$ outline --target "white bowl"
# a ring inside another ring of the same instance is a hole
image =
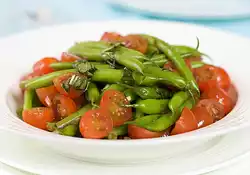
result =
[[[250,80],[246,76],[250,74],[249,61],[250,40],[245,38],[202,27],[180,23],[148,21],[111,21],[107,22],[96,22],[57,26],[43,29],[35,31],[27,32],[5,38],[0,40],[1,69],[0,70],[1,79],[0,94],[1,105],[0,128],[6,130],[10,131],[22,137],[27,137],[54,150],[59,153],[68,157],[97,162],[110,163],[127,163],[145,161],[149,161],[162,157],[171,156],[175,156],[182,153],[200,148],[206,149],[213,145],[217,138],[233,131],[241,129],[249,125],[250,115],[250,111],[248,107],[249,99]],[[62,136],[58,135],[35,128],[25,123],[16,117],[15,110],[20,103],[20,90],[18,87],[18,80],[23,73],[28,71],[34,62],[40,58],[46,56],[55,56],[66,50],[76,41],[89,40],[98,40],[104,31],[116,31],[123,34],[130,33],[145,33],[157,36],[173,44],[185,44],[195,46],[196,42],[196,35],[200,40],[200,49],[211,56],[217,64],[222,66],[227,70],[236,86],[239,94],[238,102],[232,112],[223,119],[212,125],[195,131],[175,136],[163,138],[136,140],[121,140],[117,141],[109,140],[95,140]]]

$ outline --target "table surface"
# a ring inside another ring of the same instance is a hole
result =
[[[0,37],[4,36],[9,35],[27,30],[33,29],[48,25],[55,24],[69,23],[83,21],[107,20],[118,19],[147,19],[145,17],[116,9],[104,3],[104,0],[57,0],[44,0],[40,1],[28,0],[10,0],[6,1],[0,1]],[[233,32],[250,38],[250,17],[249,19],[229,21],[208,21],[204,22],[200,21],[187,21],[191,23],[196,23]],[[215,172],[209,173],[209,175],[231,175],[240,174],[244,175],[249,173],[250,168],[248,162],[250,161],[250,157],[246,157],[241,161],[229,167],[220,170]],[[5,175],[18,174],[18,172],[0,163],[0,174]]]

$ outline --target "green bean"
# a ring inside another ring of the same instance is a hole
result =
[[[169,100],[167,99],[148,99],[144,100],[138,100],[136,104],[125,105],[127,106],[125,107],[132,107],[138,109],[142,112],[146,114],[157,114],[166,112],[168,110],[168,106]]]
[[[173,94],[171,93],[167,90],[162,88],[154,87],[134,87],[133,89],[134,91],[140,98],[145,99],[164,99],[168,98]]]
[[[135,92],[131,89],[128,89],[124,91],[124,94],[128,101],[131,102],[135,101],[137,98],[137,96]]]
[[[128,124],[134,124],[140,127],[143,127],[154,122],[162,116],[159,114],[155,114],[153,115],[148,115],[138,118],[134,119],[136,120],[125,122]]]
[[[128,131],[127,126],[125,123],[124,125],[122,125],[118,127],[113,128],[113,130],[109,133],[108,138],[109,139],[116,139],[119,137],[117,136],[122,136],[127,134]]]
[[[164,59],[160,60],[155,60],[149,61],[142,63],[145,65],[149,65],[153,66],[162,67],[164,66],[164,64],[168,63],[168,60]]]
[[[132,76],[134,80],[137,85],[149,86],[153,86],[157,84],[157,82],[158,84],[160,80],[159,79],[161,78],[158,78],[149,74],[144,73],[144,75],[141,74],[137,72],[134,72],[133,71]]]
[[[192,96],[197,100],[199,98],[200,94],[200,92],[197,84],[194,78],[192,73],[179,53],[175,51],[176,50],[167,43],[159,39],[157,39],[156,42],[156,44],[159,50],[160,50],[165,54],[166,54],[168,58],[172,61],[178,70],[184,77],[187,81],[190,89],[191,91]]]
[[[144,113],[138,109],[136,109],[134,118],[136,118],[134,119],[140,118],[144,116]]]
[[[55,70],[62,70],[69,69],[73,69],[73,64],[75,63],[71,62],[73,63],[69,62],[58,62],[54,63],[51,63],[49,66]]]
[[[191,61],[191,66],[194,70],[194,68],[198,68],[203,66],[206,64],[204,62],[198,61],[193,61],[192,63]]]
[[[88,60],[97,61],[103,61],[103,59],[102,55],[105,49],[108,49],[111,45],[109,43],[100,41],[92,41],[90,42],[84,42],[78,43],[71,47],[68,51],[71,54],[79,56],[83,58],[87,58]]]
[[[117,90],[123,92],[126,88],[124,86],[117,84],[107,84],[103,89],[102,91],[104,92],[104,91],[112,89],[113,90]]]
[[[17,115],[21,120],[22,118],[23,107],[21,107],[17,109],[16,112]]]
[[[31,109],[33,105],[32,106],[34,95],[35,95],[35,91],[31,89],[27,89],[26,91],[25,89],[24,96],[23,110]]]
[[[90,83],[87,90],[87,95],[86,93],[87,99],[92,103],[90,104],[95,104],[99,101],[100,97],[100,93],[98,88],[97,87],[94,83]]]
[[[158,119],[151,123],[143,126],[144,128],[149,130],[151,131],[158,132],[163,131],[170,127],[171,126],[179,119],[181,112],[186,105],[188,108],[192,108],[193,102],[193,100],[192,99],[188,99],[187,101],[179,106],[179,112],[172,114],[171,112],[163,115]]]
[[[75,136],[78,128],[77,129],[77,125],[70,125],[66,126],[64,128],[55,130],[54,132],[55,132],[61,135],[68,136]]]
[[[183,45],[172,45],[172,47],[174,47],[177,53],[178,52],[181,56],[188,57],[198,57],[203,56],[201,55],[207,56],[207,55],[201,52],[200,52],[195,48]]]
[[[160,82],[167,85],[170,85],[176,87],[180,89],[182,89],[186,88],[186,83],[184,79],[182,77],[175,73],[167,70],[164,71],[157,67],[151,66],[147,66],[146,68],[145,66],[144,72],[152,75],[153,76],[164,79],[165,80]]]
[[[92,107],[90,104],[88,104],[86,105],[77,111],[78,112],[73,113],[67,117],[61,120],[56,123],[56,127],[60,129],[64,128],[66,126],[73,124],[78,124],[81,117],[83,115],[89,110],[93,108]]]
[[[111,69],[99,69],[101,70],[96,70],[93,74],[92,78],[91,79],[92,81],[99,82],[112,83],[110,84],[115,83],[122,81],[123,75],[124,75],[124,71],[123,70]]]
[[[163,54],[156,54],[158,55],[154,55],[150,60],[150,61],[157,60],[167,60],[166,56]]]
[[[65,70],[53,72],[42,76],[33,78],[28,80],[22,81],[19,86],[21,87],[19,88],[31,89],[35,89],[48,86],[52,84],[53,83],[53,79],[60,76],[65,74],[68,73],[72,72],[76,72],[76,70],[74,69],[67,69],[69,70]]]
[[[175,114],[177,110],[178,112],[180,107],[189,97],[190,97],[188,92],[180,91],[176,93],[175,93],[173,97],[170,100],[168,104],[169,109],[171,110],[173,114]]]
[[[155,55],[155,54],[159,54],[159,50],[157,49],[158,48],[153,45],[151,45],[149,44],[147,49],[146,54],[148,57],[151,57]]]

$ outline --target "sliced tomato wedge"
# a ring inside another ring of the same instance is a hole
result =
[[[225,115],[225,113],[223,105],[219,103],[219,102],[214,99],[203,99],[198,102],[197,106],[200,107],[207,108],[205,109],[209,112],[210,116],[212,116],[214,122],[219,120],[223,118]]]
[[[57,120],[60,120],[64,118],[77,111],[77,108],[75,102],[70,98],[66,96],[62,95],[56,95],[53,100],[53,107],[57,115],[56,115]]]
[[[53,99],[58,93],[55,87],[56,86],[51,85],[53,86],[43,87],[45,88],[40,88],[36,89],[36,92],[38,97],[40,101],[44,106],[51,107],[52,105],[52,101]]]
[[[67,96],[73,99],[74,99],[81,96],[83,93],[83,91],[81,90],[76,90],[75,88],[71,87],[70,86],[68,93],[63,87],[63,83],[69,79],[71,77],[77,73],[67,73],[63,75],[54,79],[53,81],[54,85],[59,93],[63,95]]]
[[[108,111],[104,109],[100,108],[99,109],[91,110],[85,113],[81,118],[79,125],[81,135],[85,138],[98,139],[100,139],[106,137],[112,131],[113,127],[113,122],[111,117],[110,116]]]
[[[83,94],[82,96],[80,96],[74,99],[74,101],[77,107],[77,109],[79,109],[85,104],[86,100]]]
[[[195,116],[191,110],[188,108],[186,106],[183,110],[181,115],[179,119],[177,120],[173,129],[171,132],[171,135],[175,135],[187,132],[192,131],[198,128],[198,123]]]
[[[102,35],[101,39],[102,41],[113,42],[120,42],[122,37],[119,33],[113,32],[106,32]]]
[[[47,123],[49,122],[53,122],[55,118],[54,113],[52,109],[53,108],[43,107],[36,107],[38,108],[27,109],[29,110],[24,110],[22,114],[23,120],[25,122],[35,127],[45,130],[47,130]]]
[[[166,131],[158,132],[153,132],[148,130],[144,128],[139,127],[135,125],[130,125],[132,124],[128,125],[128,134],[130,138],[135,139],[142,139],[155,138],[159,137],[164,136],[165,132]]]
[[[38,75],[42,75],[50,73],[54,71],[50,66],[51,63],[59,62],[58,61],[56,58],[52,57],[46,57],[44,58],[43,58],[35,63],[33,66],[33,72],[37,74]]]
[[[80,59],[78,57],[73,55],[66,52],[63,52],[61,56],[61,61],[64,62],[74,62]]]
[[[138,51],[144,54],[145,53],[146,53],[148,45],[148,41],[144,38],[139,35],[133,34],[129,34],[131,35],[128,35],[122,38],[122,42],[126,45],[125,46],[131,49],[137,50]]]
[[[231,83],[230,77],[229,76],[225,70],[219,67],[214,66],[212,65],[208,65],[208,64],[201,67],[194,69],[194,73],[195,77],[200,89],[202,92],[207,91],[209,89],[214,87],[217,86],[226,90],[230,87]]]
[[[230,98],[225,90],[217,87],[213,87],[215,88],[210,88],[209,90],[204,92],[201,97],[203,99],[213,99],[217,101],[218,102],[223,105],[225,114],[228,114],[232,109],[234,107],[232,99]]]
[[[123,124],[132,118],[132,108],[124,107],[123,106],[127,104],[129,104],[129,102],[125,96],[124,93],[121,92],[116,90],[106,90],[103,95],[100,103],[100,107],[103,108],[107,109],[110,113],[111,118],[112,117],[114,127],[115,126],[119,126]]]
[[[198,128],[206,127],[207,126],[213,123],[214,119],[209,113],[205,107],[199,107],[197,106],[193,108],[192,111],[195,116],[196,120],[197,120]]]

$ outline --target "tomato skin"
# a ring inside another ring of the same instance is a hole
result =
[[[143,128],[139,127],[135,125],[130,125],[132,124],[128,125],[128,134],[130,138],[135,139],[142,139],[155,138],[163,136],[165,133],[165,131],[159,132],[153,132]]]
[[[107,109],[109,112],[111,117],[112,117],[114,127],[115,126],[119,126],[123,124],[132,118],[132,108],[128,107],[122,107],[122,105],[130,104],[129,103],[129,102],[125,96],[124,93],[121,92],[116,90],[106,90],[104,93],[100,102],[100,107],[103,108]]]
[[[61,61],[64,62],[74,62],[80,59],[78,57],[65,52],[64,51],[61,55]]]
[[[223,118],[225,115],[225,113],[223,105],[216,101],[217,100],[211,99],[202,99],[204,100],[200,100],[196,106],[199,107],[201,107],[206,108],[206,109],[210,115],[211,116],[212,116],[214,122],[219,120]]]
[[[42,75],[50,73],[54,71],[49,65],[52,63],[58,62],[59,61],[55,58],[51,57],[47,57],[43,58],[36,62],[33,66],[33,72],[37,74],[38,75]]]
[[[180,117],[175,124],[175,125],[172,131],[171,130],[171,135],[175,135],[187,132],[192,131],[198,128],[198,124],[195,116],[191,110],[189,108],[185,107],[182,112],[182,113]]]
[[[220,88],[216,87],[212,88],[208,89],[210,90],[204,92],[201,97],[203,99],[213,99],[217,101],[218,102],[223,105],[225,114],[228,114],[232,109],[234,105],[233,106],[233,102],[232,100],[228,95],[226,91]]]
[[[73,99],[74,99],[82,95],[83,93],[83,91],[81,90],[77,90],[72,87],[68,90],[70,91],[68,93],[62,86],[62,84],[72,76],[76,73],[67,73],[63,75],[54,79],[53,81],[54,85],[59,93],[63,95],[67,96]]]
[[[64,118],[77,111],[77,108],[75,102],[70,98],[63,95],[56,95],[53,100],[53,105],[54,111],[56,111],[57,120],[60,120]]]
[[[206,127],[207,126],[212,124],[214,120],[212,116],[209,113],[205,107],[199,107],[197,106],[193,108],[192,111],[195,116],[196,119],[198,124],[198,128]]]
[[[36,89],[36,92],[39,99],[42,104],[47,107],[51,107],[52,105],[52,101],[53,99],[58,93],[55,87],[56,86],[51,85],[53,86],[43,87],[45,88],[40,88]]]
[[[47,130],[47,123],[50,122],[54,121],[55,117],[52,108],[44,107],[36,107],[38,108],[27,109],[29,110],[24,110],[22,114],[23,120],[25,122],[35,127],[45,130]]]
[[[105,137],[112,131],[113,127],[113,123],[112,119],[109,115],[109,114],[105,109],[99,108],[100,109],[90,110],[88,111],[81,117],[79,125],[81,135],[85,138],[100,139]]]
[[[227,90],[229,87],[231,83],[230,77],[229,76],[225,70],[219,67],[218,67],[211,65],[206,64],[204,66],[194,69],[194,73],[195,77],[200,89],[202,92],[206,91],[210,88],[217,86],[223,89]]]
[[[126,47],[128,47],[128,48],[136,50],[144,54],[145,53],[146,53],[148,45],[148,41],[144,38],[139,35],[131,34],[129,35],[128,35],[122,38],[122,40]]]
[[[102,41],[113,42],[117,42],[121,41],[122,36],[118,33],[114,32],[106,32],[102,35],[101,39]]]
[[[238,94],[236,89],[234,85],[232,84],[231,84],[227,92],[228,96],[231,98],[233,105],[234,106],[235,106],[238,98]]]

